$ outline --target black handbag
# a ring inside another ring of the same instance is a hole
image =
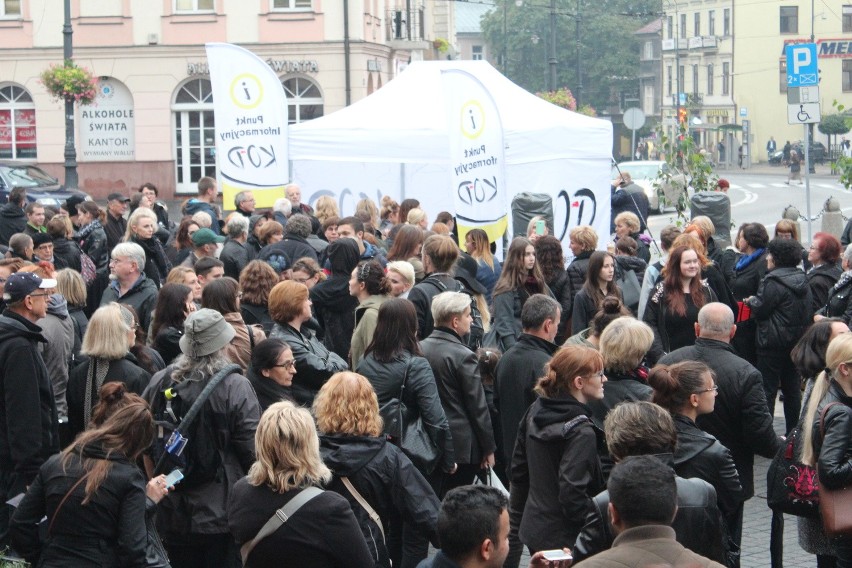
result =
[[[803,463],[797,459],[801,454],[801,443],[802,429],[798,426],[789,433],[786,441],[771,462],[767,472],[767,503],[770,508],[776,511],[802,517],[815,518],[819,516],[819,501],[818,482],[815,469]]]
[[[384,433],[389,436],[391,442],[398,446],[420,471],[429,474],[434,470],[440,458],[440,451],[429,435],[424,426],[422,418],[418,412],[415,417],[413,412],[408,409],[403,401],[403,397],[411,363],[410,357],[406,366],[399,397],[390,400],[380,407],[379,411],[384,423]]]

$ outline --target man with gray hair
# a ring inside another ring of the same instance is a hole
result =
[[[742,485],[745,500],[754,496],[754,479],[753,470],[755,453],[768,458],[774,457],[782,442],[773,429],[773,417],[768,411],[761,373],[747,361],[739,356],[730,343],[737,330],[732,309],[725,304],[714,302],[706,305],[700,310],[695,328],[697,338],[694,345],[680,348],[663,357],[659,363],[668,365],[688,360],[702,362],[712,369],[715,375],[718,392],[713,413],[698,416],[697,424],[701,429],[713,435],[730,450]],[[731,537],[738,546],[741,540],[743,503],[733,517],[726,519]]]
[[[235,209],[237,213],[239,213],[247,218],[254,214],[255,206],[256,201],[251,191],[239,191],[234,198]]]
[[[274,220],[278,222],[283,226],[286,226],[288,220],[292,213],[292,205],[288,198],[284,197],[276,200],[273,205]]]
[[[259,257],[264,255],[264,250],[272,248],[281,251],[293,262],[300,258],[307,257],[315,261],[319,261],[315,249],[307,242],[307,238],[311,233],[311,222],[308,216],[298,213],[294,213],[288,220],[287,224],[284,227],[284,237],[280,242],[267,245],[261,252]]]
[[[462,338],[469,333],[472,322],[470,303],[470,297],[464,292],[447,292],[436,295],[430,304],[435,327],[430,335],[421,342],[421,348],[433,371],[440,399],[450,426],[457,469],[450,472],[435,472],[432,484],[441,499],[452,488],[473,483],[476,473],[481,469],[494,465],[494,454],[496,447],[492,425],[478,366],[477,355],[464,344]]]
[[[225,227],[225,232],[227,239],[219,256],[224,265],[224,274],[239,281],[239,276],[242,270],[254,257],[254,252],[251,247],[247,244],[249,225],[249,217],[241,215],[232,215]]]
[[[109,264],[110,272],[110,284],[103,293],[100,305],[106,305],[111,302],[131,305],[138,315],[143,332],[147,333],[156,301],[158,292],[156,284],[144,274],[145,258],[145,253],[141,246],[135,243],[124,242],[119,244],[112,250]]]

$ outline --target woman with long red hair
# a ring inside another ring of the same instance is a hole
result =
[[[654,330],[654,342],[649,353],[651,365],[664,354],[695,343],[694,325],[697,320],[699,310],[706,304],[717,300],[715,294],[706,282],[701,279],[701,263],[698,253],[690,247],[678,246],[672,249],[669,260],[663,270],[663,281],[657,284],[649,299],[643,319]]]

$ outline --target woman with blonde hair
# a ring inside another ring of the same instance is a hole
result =
[[[635,213],[628,211],[623,211],[616,216],[614,220],[616,240],[628,236],[634,239],[638,245],[636,256],[646,262],[646,265],[650,260],[650,250],[647,244],[641,238],[641,225],[639,217]]]
[[[169,273],[166,283],[179,284],[186,286],[192,291],[192,298],[195,303],[200,306],[202,291],[202,287],[196,273],[193,268],[182,266],[175,266]]]
[[[138,207],[130,216],[127,223],[127,229],[123,241],[137,243],[145,252],[145,264],[142,268],[145,275],[155,283],[158,288],[165,283],[172,266],[167,256],[162,244],[156,236],[157,226],[157,217],[154,211],[146,207]]]
[[[510,525],[517,528],[520,541],[534,551],[559,548],[567,542],[575,541],[592,506],[592,500],[605,486],[597,449],[604,435],[592,421],[588,402],[603,399],[607,378],[604,373],[604,362],[600,352],[587,347],[572,345],[560,349],[546,365],[544,376],[538,380],[535,390],[539,397],[528,409],[520,424],[510,471],[512,509],[510,513]]]
[[[243,564],[251,568],[277,568],[285,558],[288,565],[316,568],[374,568],[375,562],[348,501],[335,492],[318,489],[332,479],[332,473],[322,460],[314,421],[309,411],[288,401],[272,404],[261,417],[255,435],[256,461],[251,467],[247,476],[235,484],[229,501],[227,518],[230,531],[239,546],[253,541],[260,530],[277,511],[306,490],[314,494],[275,532],[257,542]]]
[[[57,285],[56,292],[66,299],[69,316],[72,320],[75,332],[75,359],[79,352],[88,323],[88,319],[84,312],[87,302],[87,287],[80,273],[69,268],[57,271],[56,275]]]
[[[418,227],[423,230],[426,230],[428,226],[428,218],[426,214],[423,210],[418,207],[412,209],[408,212],[407,219],[407,224],[412,225]]]
[[[315,216],[320,222],[322,225],[328,218],[335,217],[339,217],[340,213],[337,201],[331,196],[326,195],[318,198],[318,199],[315,205]]]
[[[327,487],[345,497],[350,503],[367,542],[375,544],[376,566],[390,567],[392,559],[394,566],[414,566],[426,557],[428,551],[425,547],[416,554],[406,554],[403,562],[403,520],[408,521],[406,528],[435,541],[435,530],[440,503],[428,482],[399,448],[388,441],[382,432],[382,425],[376,393],[368,380],[362,375],[350,371],[334,374],[318,393],[313,405],[313,409],[320,435],[321,454],[324,462],[332,471],[333,477]],[[367,515],[348,486],[349,483],[370,505],[380,518],[381,528]],[[386,549],[383,536],[389,533]]]
[[[492,255],[488,235],[483,229],[472,229],[466,233],[464,246],[466,251],[477,263],[476,279],[485,287],[486,291],[485,297],[489,305],[491,304],[493,290],[500,277],[502,270],[502,264]]]
[[[381,200],[380,219],[379,229],[386,238],[390,230],[394,225],[399,224],[399,217],[400,205],[394,200],[388,196],[383,196]]]
[[[407,261],[389,261],[386,267],[387,271],[387,276],[391,289],[390,296],[394,297],[407,298],[409,292],[415,283],[415,270],[411,263]]]

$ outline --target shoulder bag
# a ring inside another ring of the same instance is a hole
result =
[[[277,510],[272,516],[263,526],[254,538],[250,541],[242,545],[240,550],[243,565],[244,567],[250,554],[256,545],[264,539],[276,531],[306,503],[323,492],[323,490],[312,486],[304,489],[281,508]]]
[[[852,535],[852,485],[837,489],[829,489],[820,483],[819,490],[820,510],[824,528],[827,536]],[[834,402],[827,405],[820,414],[820,432],[823,439],[825,433],[824,420],[828,409],[832,406],[843,404],[839,402]]]
[[[802,430],[798,425],[789,434],[786,441],[775,455],[767,471],[767,505],[775,511],[802,517],[816,518],[819,514],[819,495],[816,474],[816,469],[801,462],[798,458],[801,454],[801,442]]]
[[[384,433],[389,436],[391,442],[398,446],[403,452],[421,472],[430,473],[434,470],[440,458],[440,450],[432,440],[424,426],[422,418],[419,411],[414,419],[411,415],[403,401],[405,389],[412,360],[410,356],[407,362],[399,396],[390,400],[380,407],[379,411],[384,423]]]

